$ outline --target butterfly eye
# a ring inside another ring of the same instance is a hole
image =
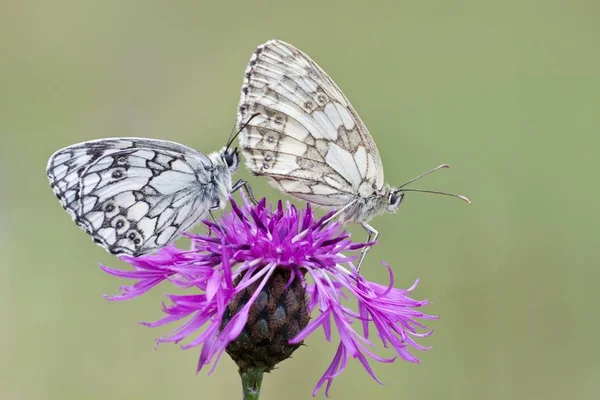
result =
[[[399,206],[404,196],[404,192],[399,194],[396,192],[392,192],[389,197],[388,210],[390,212],[395,212],[395,211]]]
[[[228,167],[232,167],[233,166],[235,162],[235,158],[233,154],[231,153],[224,153],[222,157]]]

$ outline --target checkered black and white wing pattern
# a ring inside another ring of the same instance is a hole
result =
[[[56,152],[48,161],[47,172],[53,190],[63,207],[71,216],[76,223],[92,236],[93,240],[111,253],[137,256],[149,253],[168,244],[176,238],[180,232],[189,228],[207,213],[214,204],[214,197],[210,190],[212,163],[208,157],[188,147],[168,141],[134,138],[117,138],[91,141],[70,146]]]
[[[238,128],[242,127],[254,114],[258,113],[240,134],[240,143],[249,168],[254,174],[269,176],[277,188],[298,198],[326,207],[336,207],[346,205],[355,195],[366,196],[384,187],[382,163],[376,146],[366,127],[340,89],[318,65],[300,50],[279,40],[271,40],[257,48],[252,56],[245,75],[238,112]]]

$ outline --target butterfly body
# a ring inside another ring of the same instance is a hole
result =
[[[138,256],[152,252],[169,244],[183,231],[190,228],[212,210],[224,207],[231,192],[242,186],[244,182],[232,185],[232,175],[240,165],[237,150],[222,149],[207,156],[188,147],[169,141],[138,138],[115,138],[90,141],[73,145],[57,151],[48,161],[47,172],[51,187],[64,208],[71,216],[75,223],[86,231],[95,242],[113,254]]]
[[[227,205],[229,195],[233,192],[232,174],[239,168],[239,159],[237,153],[228,153],[227,149],[223,148],[218,152],[214,152],[207,155],[213,164],[213,168],[210,172],[211,179],[206,190],[208,194],[211,193],[211,200],[217,208],[222,209]],[[233,163],[230,167],[227,162],[226,157],[232,157]]]
[[[393,213],[398,209],[403,198],[403,194],[397,195],[394,194],[394,189],[386,184],[383,189],[375,191],[370,195],[366,196],[357,196],[347,204],[344,208],[340,209],[338,216],[339,220],[343,223],[350,222],[357,223],[368,222],[373,218],[386,212]]]

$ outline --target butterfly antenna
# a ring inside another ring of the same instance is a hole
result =
[[[434,172],[443,168],[448,168],[451,166],[447,164],[443,164],[441,165],[436,167],[426,172],[421,174],[398,187],[397,189],[400,189],[408,185],[413,182],[418,180]]]
[[[395,191],[398,192],[416,192],[427,193],[443,195],[458,198],[464,201],[468,204],[471,204],[471,201],[465,196],[453,193],[444,192],[428,190],[406,188],[408,189],[402,189]]]
[[[451,167],[447,164],[442,164],[428,171],[427,171],[412,179],[395,189],[395,192],[416,192],[436,194],[448,196],[458,198],[464,201],[469,204],[472,202],[466,197],[458,194],[445,192],[436,191],[420,189],[414,189],[410,188],[404,189],[403,188],[413,182],[422,178],[423,177],[443,168],[447,168]]]
[[[235,132],[235,126],[232,130],[227,142],[226,150],[228,150],[231,145],[233,142],[237,137],[247,126],[252,120],[255,117],[260,115],[260,113],[256,113],[250,116],[250,117],[243,125],[235,134],[232,132]]]

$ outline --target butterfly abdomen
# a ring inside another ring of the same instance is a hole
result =
[[[356,197],[352,203],[340,214],[340,220],[344,223],[356,223],[367,222],[373,218],[385,212],[386,208],[386,203],[383,197],[376,195],[366,197]]]

